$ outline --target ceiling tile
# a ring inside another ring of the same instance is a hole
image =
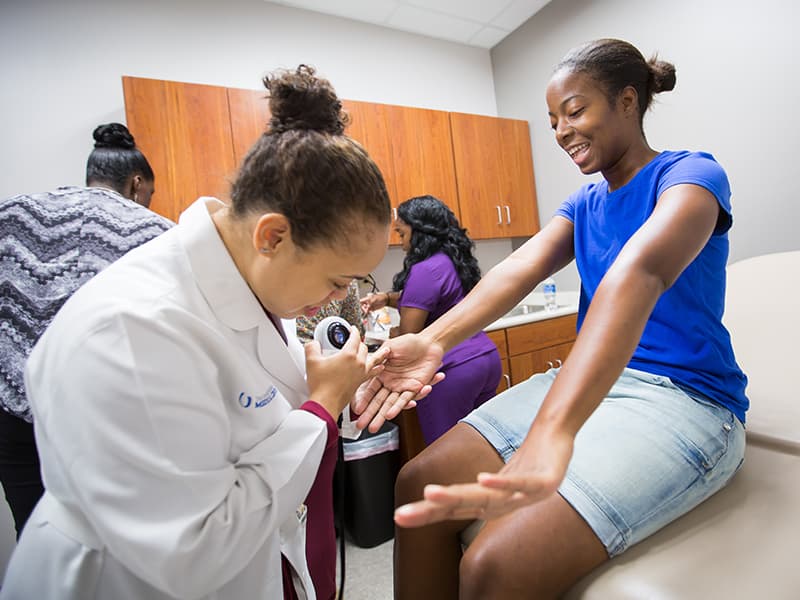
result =
[[[469,45],[490,49],[492,48],[506,37],[509,33],[509,31],[490,26],[484,27],[468,41]]]
[[[420,9],[407,5],[401,5],[388,21],[387,26],[438,38],[465,43],[481,29],[482,25],[456,17]]]
[[[399,1],[393,0],[338,0],[334,3],[327,0],[293,0],[289,1],[273,0],[274,3],[309,10],[326,14],[330,14],[361,21],[380,24],[384,23],[399,5]]]
[[[489,23],[505,9],[507,5],[511,4],[512,0],[495,1],[477,0],[407,0],[399,3],[414,6],[418,8],[441,13],[484,24]]]
[[[263,0],[272,3],[346,18],[437,38],[487,48],[493,47],[509,33],[516,29],[551,0],[335,0]]]
[[[501,13],[489,22],[491,25],[511,31],[515,30],[543,7],[551,1],[549,0],[513,0]]]

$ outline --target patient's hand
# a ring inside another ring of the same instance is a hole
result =
[[[423,399],[431,390],[433,385],[444,379],[444,374],[436,371],[442,364],[443,349],[438,345],[417,334],[408,334],[386,341],[381,349],[389,347],[389,357],[384,364],[384,370],[368,385],[360,389],[351,408],[358,415],[357,426],[360,430],[368,426],[371,432],[377,431],[384,422],[397,416],[402,409],[416,407],[416,401]]]
[[[446,520],[487,519],[499,517],[516,509],[542,500],[554,494],[564,478],[572,452],[574,439],[569,434],[557,433],[539,433],[533,427],[524,443],[507,464],[497,474],[479,473],[476,483],[460,484],[447,486],[429,485],[425,487],[423,500],[399,507],[395,512],[395,522],[402,527],[417,527]]]

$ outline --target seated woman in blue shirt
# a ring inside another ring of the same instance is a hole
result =
[[[586,185],[568,198],[545,228],[488,273],[461,303],[418,334],[389,340],[391,358],[380,378],[384,387],[362,410],[362,424],[376,413],[391,418],[434,374],[445,351],[507,312],[541,281],[575,259],[581,282],[577,340],[563,367],[538,374],[486,403],[404,467],[397,483],[396,598],[557,598],[589,571],[682,515],[726,485],[744,459],[745,376],[737,366],[727,330],[722,325],[729,229],[732,223],[729,182],[724,171],[711,155],[700,152],[653,150],[645,137],[642,122],[654,94],[674,89],[675,66],[655,58],[647,60],[629,43],[604,38],[573,49],[556,68],[545,95],[555,139],[583,174],[601,173],[603,180]],[[460,532],[477,518],[487,522],[462,557]]]

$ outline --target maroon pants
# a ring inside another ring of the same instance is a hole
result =
[[[318,600],[334,600],[336,593],[336,542],[333,509],[333,475],[337,459],[338,428],[328,413],[319,405],[312,401],[303,404],[302,409],[309,411],[326,421],[328,434],[326,447],[315,480],[305,501],[307,508],[306,539],[306,559]],[[291,567],[284,556],[282,560],[284,588],[284,600],[296,600],[297,596],[292,583]]]

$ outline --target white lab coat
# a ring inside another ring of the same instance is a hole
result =
[[[31,355],[26,374],[46,492],[28,522],[10,562],[0,598],[61,600],[262,599],[282,599],[281,552],[296,569],[295,586],[301,598],[315,598],[305,559],[305,516],[303,502],[314,480],[327,438],[326,422],[306,411],[296,409],[308,398],[302,349],[293,332],[294,321],[287,321],[288,349],[237,270],[210,218],[206,204],[219,201],[202,197],[185,211],[176,227],[125,256],[81,288],[65,305]]]

